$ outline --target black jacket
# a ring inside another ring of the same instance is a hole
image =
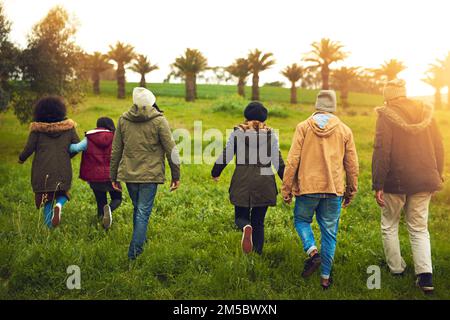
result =
[[[230,195],[230,200],[233,205],[241,207],[252,207],[275,206],[278,192],[272,167],[275,167],[280,178],[282,181],[285,166],[279,148],[277,136],[271,130],[249,130],[245,131],[240,128],[235,128],[235,130],[231,135],[223,152],[218,158],[213,168],[211,173],[213,177],[219,177],[226,166],[233,158],[236,154],[236,167],[231,182],[229,191]]]

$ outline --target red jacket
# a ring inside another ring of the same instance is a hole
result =
[[[110,182],[110,166],[112,143],[114,135],[113,132],[103,128],[97,128],[86,133],[87,143],[87,150],[82,153],[82,157],[80,169],[80,178],[88,182]]]

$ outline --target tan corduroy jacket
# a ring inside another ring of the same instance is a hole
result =
[[[321,128],[314,119],[315,113],[308,119],[297,125],[291,148],[288,155],[283,181],[282,194],[285,198],[292,195],[298,196],[310,194],[334,194],[352,199],[357,192],[359,167],[357,154],[352,131],[337,117],[332,114],[327,124]]]

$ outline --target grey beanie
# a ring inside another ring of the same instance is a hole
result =
[[[322,111],[326,112],[335,113],[337,109],[337,103],[336,94],[334,90],[322,90],[318,93],[317,97],[316,104],[315,106],[317,111]]]

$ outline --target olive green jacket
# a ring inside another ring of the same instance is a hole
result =
[[[155,183],[162,184],[165,180],[165,159],[167,157],[171,171],[172,180],[180,180],[180,164],[178,153],[167,121],[163,114],[152,107],[138,107],[134,105],[129,111],[124,113],[119,119],[113,142],[110,169],[110,173],[112,181],[120,181],[128,183]]]
[[[67,191],[71,188],[72,178],[72,174],[71,157],[75,155],[69,153],[69,145],[80,141],[75,129],[76,125],[74,121],[67,119],[56,123],[32,122],[30,126],[30,134],[26,145],[23,151],[18,157],[21,162],[26,161],[34,152],[34,157],[32,165],[31,180],[33,191],[37,193],[46,192]]]

